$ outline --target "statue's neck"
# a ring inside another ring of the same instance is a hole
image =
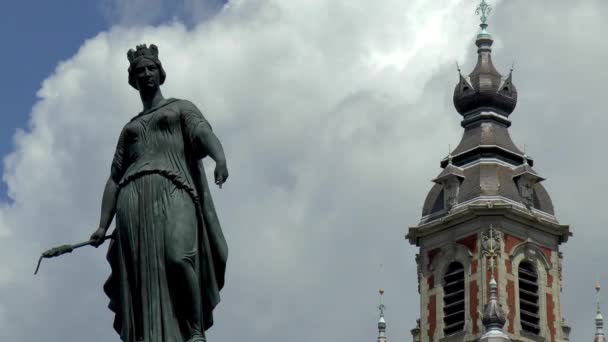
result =
[[[142,101],[143,107],[143,111],[146,111],[158,106],[159,104],[165,100],[160,89],[161,88],[157,89],[156,90],[156,91],[148,93],[146,92],[140,92],[140,96]]]

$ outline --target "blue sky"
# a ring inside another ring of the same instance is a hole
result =
[[[0,94],[0,102],[3,106],[3,123],[0,127],[0,157],[7,154],[13,149],[13,136],[17,128],[28,129],[28,116],[37,98],[36,94],[44,80],[53,73],[58,63],[73,56],[87,39],[93,38],[100,32],[108,29],[114,24],[131,25],[116,13],[121,2],[116,0],[64,0],[50,1],[30,0],[12,1],[3,6],[5,14],[0,22],[0,40],[3,45],[1,61],[3,66],[4,86]],[[149,3],[156,3],[165,10],[160,12],[155,8],[153,15],[132,20],[135,25],[156,25],[176,19],[191,27],[195,18],[184,8],[185,1],[153,1]],[[209,16],[219,9],[226,0],[204,0],[206,6],[215,10]],[[7,199],[5,182],[0,182],[0,199]]]
[[[3,123],[0,127],[0,155],[4,156],[11,150],[14,131],[18,127],[26,128],[28,116],[36,99],[36,93],[40,88],[42,81],[53,72],[59,61],[64,60],[75,54],[84,41],[108,27],[108,23],[97,7],[91,5],[89,1],[70,0],[52,1],[40,1],[25,0],[21,1],[12,1],[2,10],[5,14],[0,22],[0,40],[3,45],[2,57],[4,84],[0,93],[0,101],[3,107]],[[1,194],[5,196],[5,186],[3,181]]]

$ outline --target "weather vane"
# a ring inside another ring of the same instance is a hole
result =
[[[476,15],[481,15],[480,20],[481,18],[482,25],[486,25],[487,17],[490,13],[492,9],[493,8],[484,1],[486,0],[482,0],[481,2],[476,9]]]

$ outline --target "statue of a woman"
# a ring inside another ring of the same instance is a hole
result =
[[[144,109],[125,125],[120,135],[103,196],[99,228],[93,234],[94,245],[99,246],[114,216],[116,217],[116,228],[108,252],[111,274],[103,288],[110,299],[109,307],[115,314],[114,327],[124,342],[205,342],[205,331],[213,324],[212,311],[219,301],[219,292],[223,286],[227,254],[227,247],[216,215],[201,159],[209,155],[215,162],[215,183],[221,186],[228,176],[225,156],[220,142],[197,107],[189,101],[163,97],[160,88],[167,76],[158,58],[158,47],[142,45],[128,52],[129,63],[128,78],[129,84],[139,91]]]

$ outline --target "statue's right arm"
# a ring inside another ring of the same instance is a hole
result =
[[[114,180],[112,176],[110,176],[107,181],[105,187],[102,199],[101,212],[100,219],[99,228],[103,229],[107,231],[114,217],[116,210],[116,197],[118,186]]]
[[[125,129],[123,128],[118,140],[111,167],[111,171],[105,186],[102,199],[100,220],[98,228],[103,231],[107,231],[113,219],[116,212],[116,202],[118,190],[118,184],[120,181],[126,167],[128,163],[126,158],[125,147]]]

